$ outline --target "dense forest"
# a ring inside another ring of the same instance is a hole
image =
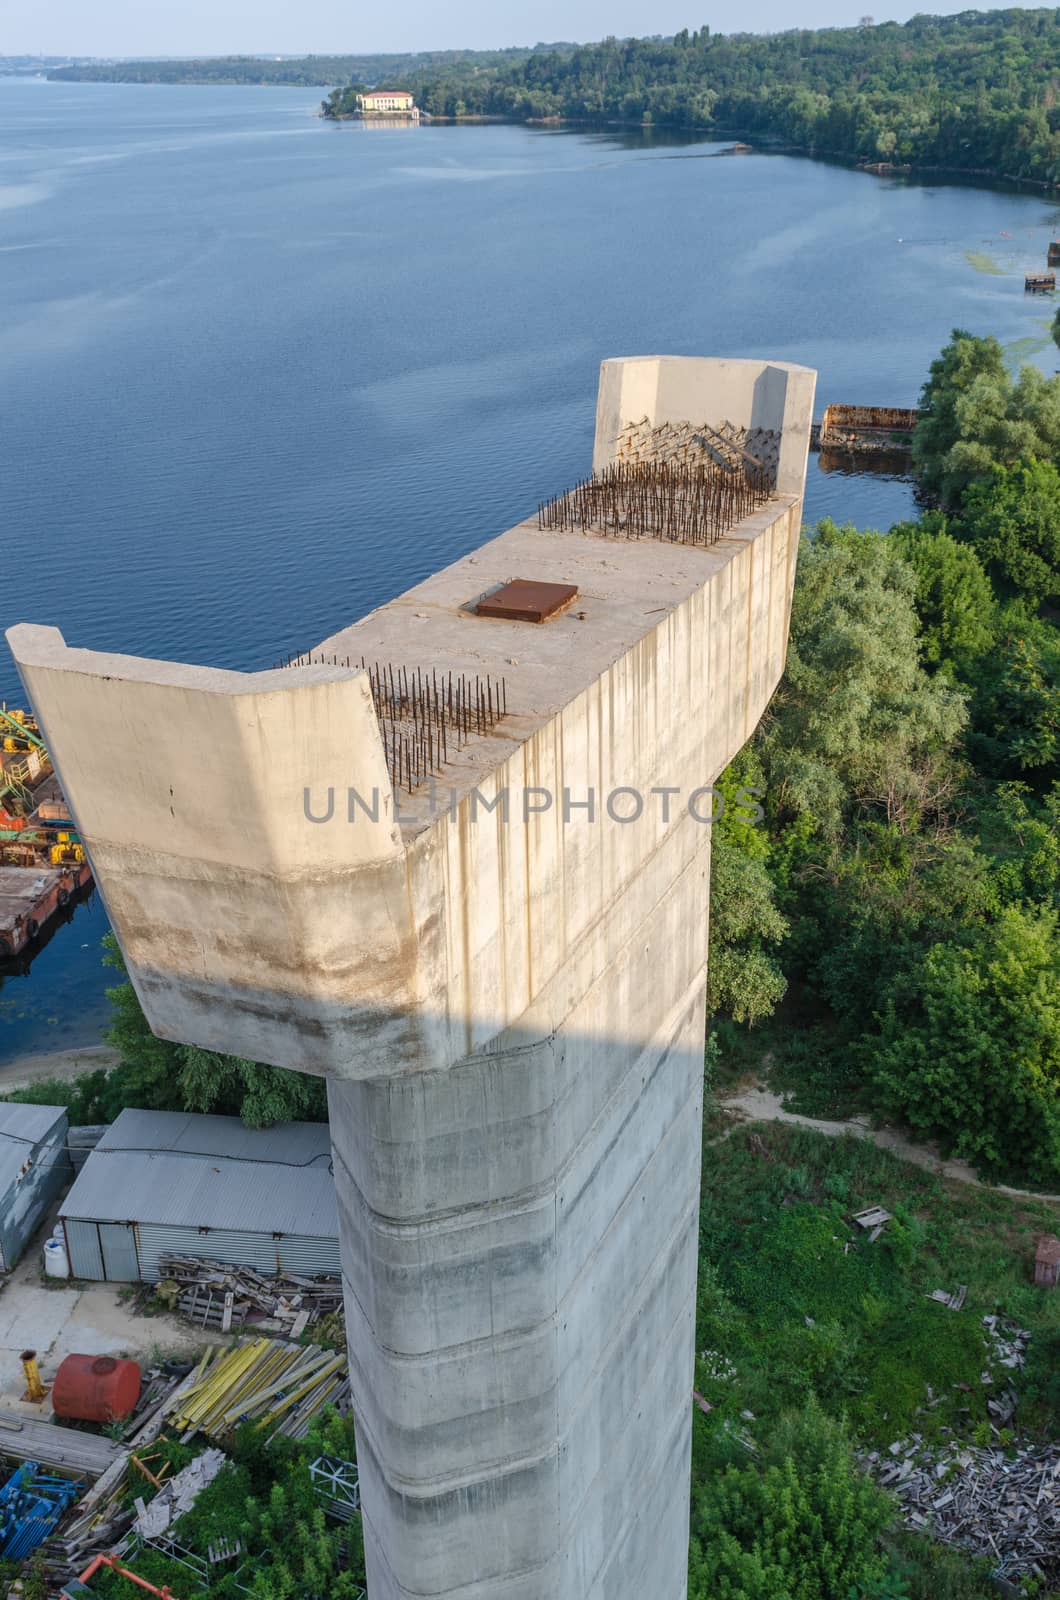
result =
[[[886,536],[823,524],[805,541],[797,573],[786,674],[762,724],[728,779],[763,790],[767,824],[760,829],[722,824],[715,837],[711,992],[723,1054],[743,1062],[766,1054],[803,1105],[825,1114],[865,1106],[931,1137],[984,1172],[1060,1190],[1060,471],[1060,380],[1027,366],[1013,379],[996,341],[958,331],[931,368],[914,443],[915,470],[928,510]]]
[[[619,120],[674,127],[711,129],[780,140],[800,148],[853,160],[996,173],[1048,184],[1060,183],[1060,10],[1012,10],[945,17],[917,16],[907,23],[864,24],[848,29],[797,30],[769,35],[713,35],[707,27],[670,38],[612,39],[571,50],[539,51],[519,61],[489,65],[477,58],[402,71],[401,84],[414,90],[421,109],[436,116],[488,115],[519,119]],[[352,105],[339,94],[325,103],[325,115],[342,115]]]
[[[410,75],[425,73],[447,76],[457,72],[471,75],[517,65],[537,51],[560,54],[574,50],[574,45],[544,44],[532,47],[476,52],[458,50],[379,54],[310,55],[297,57],[226,56],[167,60],[94,61],[55,67],[46,74],[51,80],[68,81],[185,84],[242,84],[288,86],[329,86],[339,84],[403,80]]]

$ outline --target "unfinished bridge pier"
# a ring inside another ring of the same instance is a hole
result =
[[[649,357],[603,363],[591,481],[287,665],[247,674],[71,648],[56,628],[20,624],[8,634],[148,1020],[159,1036],[327,1077],[371,1600],[681,1600],[685,1596],[712,797],[706,791],[752,733],[783,670],[812,411],[814,373],[778,362]]]

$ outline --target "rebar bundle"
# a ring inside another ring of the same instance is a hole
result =
[[[448,673],[377,662],[311,653],[286,657],[278,664],[283,667],[319,664],[363,668],[367,673],[392,784],[411,792],[433,774],[441,773],[452,752],[464,747],[474,734],[488,734],[507,712],[507,687],[505,678]]]
[[[690,464],[656,461],[616,462],[559,496],[539,506],[539,527],[546,530],[595,531],[626,538],[649,538],[691,545],[709,545],[769,499],[773,486],[770,470],[751,465]]]

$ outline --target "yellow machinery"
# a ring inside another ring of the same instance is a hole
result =
[[[75,842],[70,834],[59,833],[58,842],[52,845],[49,852],[50,863],[57,866],[76,864],[81,864],[85,858],[83,846],[79,842]]]
[[[40,1377],[35,1350],[29,1349],[22,1352],[21,1360],[26,1383],[26,1390],[22,1397],[24,1402],[40,1402],[46,1397],[48,1390],[43,1384]]]

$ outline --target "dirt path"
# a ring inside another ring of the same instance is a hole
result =
[[[865,1116],[842,1121],[819,1120],[784,1110],[782,1096],[758,1086],[721,1097],[720,1104],[727,1111],[737,1113],[740,1120],[784,1122],[799,1125],[832,1137],[851,1135],[867,1139],[881,1150],[886,1150],[938,1176],[1013,1197],[1060,1203],[1060,1195],[1040,1193],[998,1184],[983,1182],[967,1162],[943,1158],[934,1147],[915,1143],[899,1130],[889,1125],[873,1128]]]
[[[118,1064],[118,1052],[109,1046],[100,1045],[55,1052],[22,1055],[0,1064],[0,1094],[48,1079],[71,1080],[85,1072],[111,1069]]]

